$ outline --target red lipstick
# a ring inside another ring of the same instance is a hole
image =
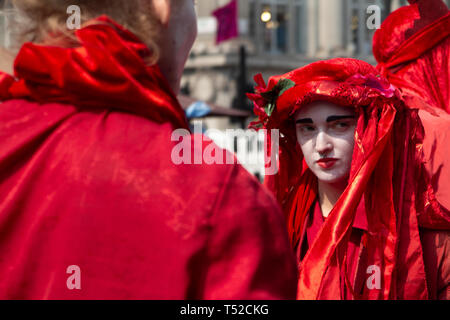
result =
[[[321,159],[316,162],[320,167],[324,169],[328,169],[334,166],[334,165],[338,159],[332,158],[325,158]]]

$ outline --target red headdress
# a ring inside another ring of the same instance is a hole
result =
[[[416,1],[409,6],[402,7],[390,14],[375,33],[373,40],[373,53],[378,63],[377,69],[394,85],[406,92],[422,98],[429,104],[450,112],[450,12],[442,0],[427,0],[425,1]]]
[[[427,291],[418,228],[419,224],[434,228],[450,229],[450,218],[442,213],[433,193],[429,180],[422,169],[421,152],[423,129],[416,110],[406,108],[395,88],[370,65],[359,60],[338,58],[326,61],[320,61],[280,76],[270,77],[267,87],[260,74],[254,78],[257,83],[256,94],[247,95],[254,101],[254,110],[259,119],[258,124],[269,131],[267,135],[269,140],[271,130],[280,129],[280,141],[278,159],[279,170],[276,175],[266,176],[265,183],[275,194],[285,213],[290,240],[294,247],[298,244],[304,220],[317,195],[317,179],[307,167],[296,138],[293,114],[303,106],[317,100],[327,101],[340,105],[354,107],[359,117],[355,133],[355,144],[348,186],[330,213],[323,227],[303,260],[299,272],[298,295],[299,299],[317,299],[322,290],[334,290],[323,286],[323,279],[326,272],[340,273],[340,266],[345,265],[347,243],[357,207],[363,196],[369,228],[367,236],[367,247],[370,265],[378,265],[382,271],[382,289],[370,291],[366,298],[381,299],[404,297],[426,298]],[[342,297],[340,292],[334,292],[336,298]],[[271,146],[271,140],[265,143]]]

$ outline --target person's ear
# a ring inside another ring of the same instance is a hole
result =
[[[172,0],[152,0],[153,8],[155,11],[155,15],[163,26],[167,26],[169,22],[171,13],[171,4]]]

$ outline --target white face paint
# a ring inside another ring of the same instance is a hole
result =
[[[354,134],[356,126],[356,116],[354,110],[348,107],[343,107],[330,103],[321,101],[312,103],[300,109],[295,115],[297,139],[303,153],[306,162],[308,166],[315,175],[321,182],[329,184],[339,184],[347,181],[350,172],[354,142]]]

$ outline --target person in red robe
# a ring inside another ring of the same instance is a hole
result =
[[[48,32],[36,43],[27,43],[22,46],[14,62],[14,77],[4,72],[0,76],[0,299],[294,299],[296,290],[295,258],[291,251],[282,213],[272,195],[252,176],[238,164],[174,164],[172,154],[177,143],[171,139],[175,128],[189,133],[185,115],[176,98],[182,70],[196,34],[194,1],[154,1],[151,11],[136,10],[138,1],[70,1],[95,16],[102,13],[91,8],[107,9],[111,16],[101,16],[89,20],[79,29],[72,32]],[[127,22],[121,14],[142,14],[153,14],[154,25],[164,36],[152,47],[122,25],[145,21],[144,16]],[[65,2],[52,2],[55,10],[49,10],[47,1],[21,1],[21,10],[33,17],[41,12],[44,18],[60,21],[46,14],[66,14]],[[196,142],[204,139],[200,136],[188,135],[193,154],[201,153],[212,144],[207,141],[197,147]],[[153,63],[155,50],[160,52],[158,63]],[[133,10],[123,10],[127,6],[135,6]]]
[[[428,105],[450,113],[450,12],[443,0],[410,0],[411,5],[402,7],[390,14],[375,33],[373,40],[373,53],[378,63],[377,69],[393,84],[401,90],[404,96],[413,96],[417,99],[422,99]],[[416,102],[411,102],[416,108],[421,106]]]
[[[271,133],[277,130],[280,135],[279,150],[277,155],[278,169],[276,174],[266,176],[264,182],[274,193],[283,209],[292,247],[297,257],[299,272],[297,298],[302,299],[450,299],[450,263],[449,259],[450,207],[440,202],[436,195],[442,181],[448,182],[449,178],[429,169],[435,152],[448,153],[448,147],[435,141],[423,123],[429,120],[421,117],[417,109],[406,105],[399,90],[391,84],[373,67],[365,62],[353,59],[338,58],[333,60],[319,61],[279,76],[270,77],[267,86],[261,75],[255,76],[256,93],[247,95],[254,101],[254,111],[259,119],[251,126],[268,129],[266,145],[272,145]],[[440,134],[449,136],[450,126],[442,124]],[[443,195],[448,201],[450,197],[448,193]]]

